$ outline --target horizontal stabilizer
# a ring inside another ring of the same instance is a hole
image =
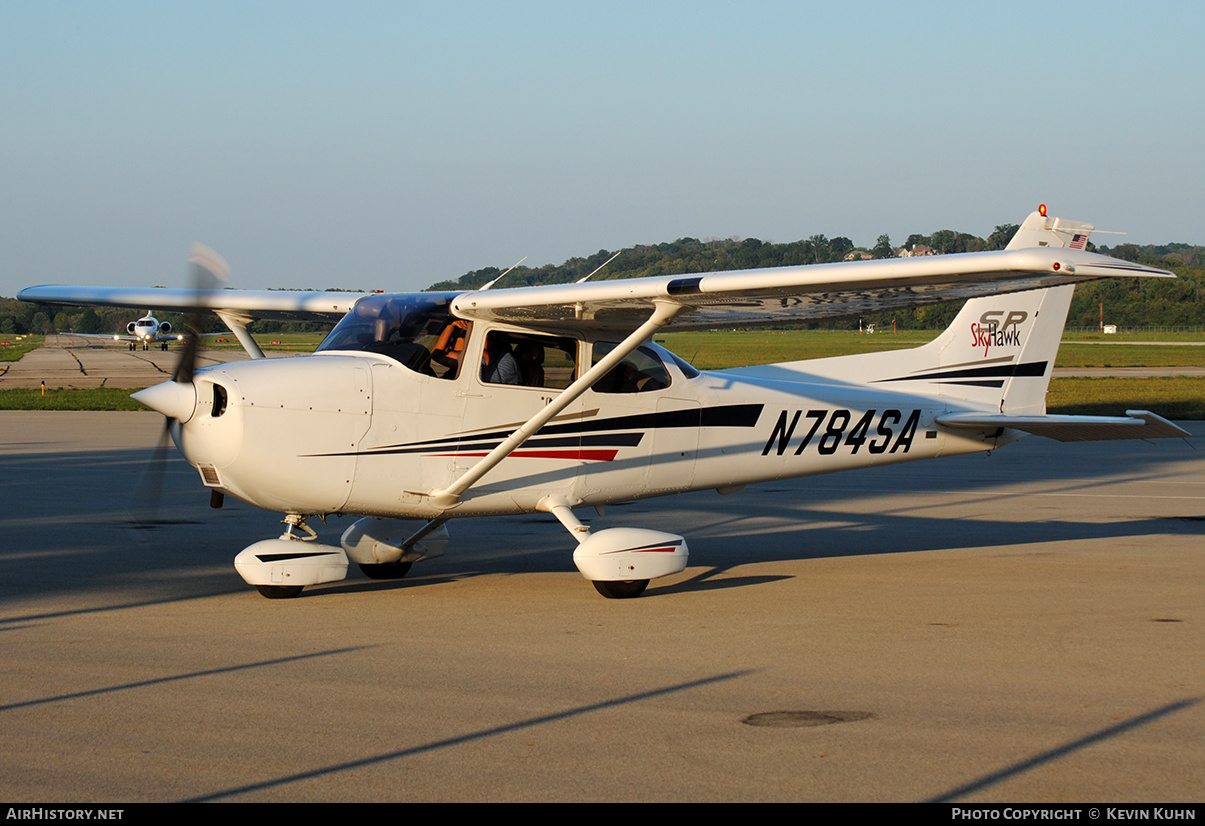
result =
[[[1128,410],[1125,417],[1109,417],[1057,415],[1012,416],[1001,414],[958,413],[937,416],[937,423],[954,428],[1008,428],[1065,442],[1135,439],[1174,438],[1189,437],[1189,433],[1171,422],[1149,411]]]

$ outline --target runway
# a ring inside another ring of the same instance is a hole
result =
[[[1179,802],[1205,799],[1205,558],[1205,454],[1180,441],[1062,445],[1033,437],[996,453],[761,486],[730,496],[702,493],[611,507],[596,526],[631,525],[682,532],[690,540],[691,564],[681,576],[654,581],[640,600],[604,601],[572,567],[570,539],[550,515],[452,522],[452,550],[394,583],[350,577],[288,601],[267,601],[239,580],[231,560],[244,545],[279,533],[278,517],[234,502],[214,512],[193,470],[172,453],[156,524],[134,528],[125,517],[163,425],[153,413],[0,413],[3,667],[0,678],[0,798],[13,803],[173,801],[985,801]],[[351,519],[332,518],[318,533],[333,544]],[[1188,423],[1198,442],[1205,425]]]
[[[139,389],[170,379],[179,358],[179,345],[173,344],[171,350],[162,352],[156,344],[149,350],[130,350],[124,345],[67,335],[48,336],[44,345],[26,354],[18,362],[0,364],[0,389],[17,388],[38,388],[44,381],[46,388],[79,389],[105,387]],[[248,357],[242,349],[202,350],[198,357],[198,364],[203,367],[222,362],[244,360]]]

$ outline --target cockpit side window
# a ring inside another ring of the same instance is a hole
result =
[[[432,372],[439,378],[454,379],[459,374],[472,323],[459,319],[453,319],[447,322],[430,348]]]
[[[452,317],[449,308],[450,298],[441,295],[375,295],[360,300],[318,347],[317,351],[356,351],[377,353],[397,361],[413,371],[437,378],[453,379],[459,374],[460,366],[471,328],[471,323]]]
[[[482,382],[541,388],[560,389],[568,387],[576,377],[577,339],[525,333],[517,333],[495,330],[487,333],[480,374]]]
[[[629,393],[650,392],[663,389],[670,385],[670,377],[662,362],[650,347],[641,346],[631,353],[599,380],[593,387],[595,393]],[[593,346],[593,363],[597,364],[601,359],[615,347],[615,343],[597,342]]]

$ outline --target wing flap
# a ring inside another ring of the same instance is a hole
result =
[[[1165,438],[1183,438],[1192,435],[1166,419],[1148,411],[1128,410],[1125,417],[1106,417],[1063,415],[1015,416],[1000,414],[955,413],[938,416],[936,422],[947,427],[974,429],[1008,428],[1065,442]]]

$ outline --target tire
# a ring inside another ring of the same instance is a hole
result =
[[[591,581],[599,594],[609,599],[630,599],[640,596],[649,584],[649,580],[617,581]]]
[[[412,562],[398,562],[396,563],[368,564],[357,564],[362,573],[369,578],[380,580],[399,579],[404,577],[411,570]]]
[[[256,588],[263,597],[270,599],[291,599],[296,597],[303,591],[303,586],[255,585]]]

